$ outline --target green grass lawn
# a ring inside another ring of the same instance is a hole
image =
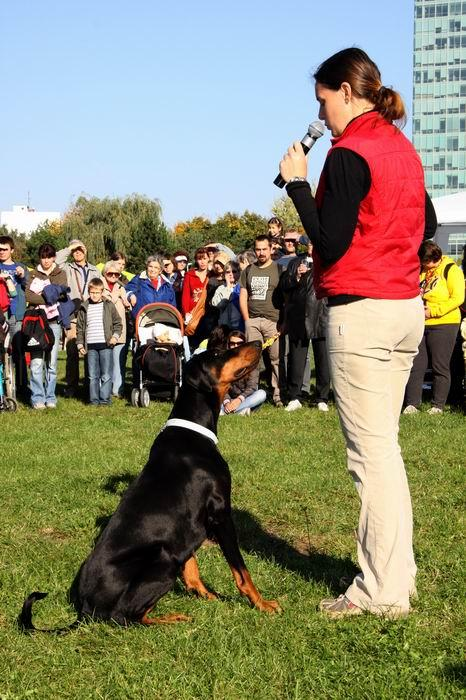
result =
[[[229,463],[233,480],[233,501],[240,544],[254,581],[265,597],[277,599],[283,608],[282,615],[271,616],[254,611],[239,595],[219,549],[207,544],[197,553],[201,574],[207,585],[222,595],[222,600],[208,603],[188,596],[180,585],[158,603],[157,614],[181,612],[191,616],[193,622],[167,626],[120,628],[110,624],[85,624],[66,635],[21,635],[14,624],[24,597],[33,590],[49,591],[49,596],[35,607],[37,626],[63,625],[75,619],[67,600],[67,589],[107,517],[113,512],[124,489],[144,464],[154,438],[169,414],[170,403],[152,402],[148,409],[135,409],[120,401],[109,408],[89,407],[77,401],[60,399],[57,411],[38,412],[23,407],[15,414],[2,414],[0,569],[0,700],[31,698],[219,700],[433,698],[464,698],[464,530],[462,525],[466,436],[464,417],[459,414],[402,416],[400,435],[413,496],[419,598],[409,619],[390,621],[371,616],[331,622],[316,611],[320,599],[339,592],[337,579],[356,570],[354,531],[358,516],[358,498],[345,468],[343,441],[334,407],[328,415],[309,408],[290,414],[267,405],[251,418],[231,416],[219,420],[219,447]]]

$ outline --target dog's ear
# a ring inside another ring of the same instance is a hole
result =
[[[202,361],[201,355],[198,355],[189,362],[186,368],[188,370],[184,378],[184,383],[192,387],[197,391],[204,393],[212,392],[216,384],[211,368],[208,363]]]

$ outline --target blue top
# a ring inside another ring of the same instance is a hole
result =
[[[0,271],[8,271],[16,287],[17,296],[10,299],[10,306],[8,312],[8,316],[15,316],[17,320],[22,320],[26,309],[25,292],[28,276],[28,271],[26,266],[21,263],[14,262],[10,264],[0,263]],[[16,275],[16,268],[19,264],[26,272],[22,278]]]
[[[136,318],[138,312],[144,305],[155,303],[165,303],[170,304],[176,308],[176,302],[174,288],[164,280],[158,290],[154,287],[152,283],[147,277],[145,272],[136,275],[126,286],[125,289],[128,299],[129,299],[133,293],[136,297],[136,303],[131,312],[133,317]]]

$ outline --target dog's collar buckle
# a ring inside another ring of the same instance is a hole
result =
[[[172,418],[167,421],[163,429],[170,427],[179,427],[187,429],[198,433],[211,440],[216,444],[218,444],[218,439],[214,432],[198,424],[188,420],[176,418]]]

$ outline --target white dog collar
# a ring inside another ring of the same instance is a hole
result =
[[[187,429],[198,433],[208,438],[214,442],[214,444],[218,444],[218,439],[214,432],[208,429],[193,422],[184,419],[172,418],[167,421],[164,428],[171,427],[179,427]]]

